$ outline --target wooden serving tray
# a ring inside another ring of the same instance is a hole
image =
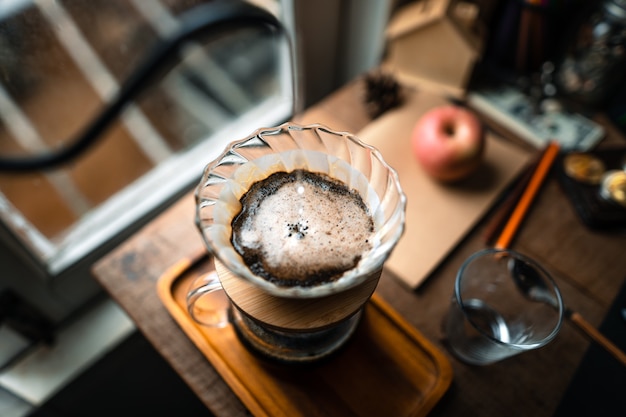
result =
[[[253,415],[273,417],[322,416],[425,416],[447,391],[452,379],[452,369],[446,356],[427,340],[376,294],[367,304],[363,318],[352,338],[340,351],[322,362],[303,366],[290,366],[269,362],[250,353],[239,341],[232,326],[221,328],[210,328],[196,324],[188,315],[185,304],[185,296],[190,282],[199,275],[213,269],[212,263],[206,258],[197,262],[184,258],[161,276],[157,284],[159,297],[172,316],[195,345],[211,363]]]

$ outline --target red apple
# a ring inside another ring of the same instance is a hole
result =
[[[455,105],[450,104],[436,107],[430,110],[420,117],[415,126],[411,138],[413,150],[417,159],[427,174],[442,182],[452,182],[464,178],[473,172],[481,163],[485,147],[485,137],[483,127],[477,116],[471,110]]]

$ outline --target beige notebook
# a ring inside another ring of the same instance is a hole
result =
[[[506,141],[492,133],[488,133],[485,160],[480,169],[462,182],[446,185],[437,182],[426,175],[413,155],[410,140],[412,130],[419,117],[429,109],[446,103],[444,99],[431,93],[422,92],[411,95],[402,106],[385,114],[365,127],[357,135],[360,139],[379,149],[386,161],[398,172],[403,189],[407,196],[406,231],[385,265],[412,289],[418,287],[489,209],[505,188],[529,161],[531,154],[518,146]]]

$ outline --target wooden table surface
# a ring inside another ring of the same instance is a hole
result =
[[[179,259],[203,251],[202,243],[193,223],[194,205],[192,194],[188,194],[94,266],[93,272],[96,279],[133,319],[139,329],[216,416],[245,416],[249,413],[210,364],[187,338],[170,316],[157,296],[155,283],[164,271]],[[602,233],[590,230],[582,224],[556,179],[549,176],[512,247],[532,257],[553,273],[567,305],[580,313],[596,326],[600,324],[626,277],[626,234]],[[452,386],[429,415],[436,416],[552,416],[590,342],[566,321],[558,337],[547,346],[486,367],[467,366],[449,355],[454,372]],[[485,247],[483,236],[488,222],[488,214],[445,259],[441,265],[418,290],[411,291],[388,271],[384,271],[377,292],[410,323],[446,353],[441,325],[449,304],[456,270],[470,254]],[[330,96],[295,120],[300,123],[322,123],[334,129],[357,132],[371,121],[362,104],[362,84],[357,80]],[[608,135],[599,146],[626,143],[621,135],[609,128]]]

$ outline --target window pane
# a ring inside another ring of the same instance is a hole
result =
[[[290,114],[292,100],[290,58],[284,39],[266,27],[252,27],[219,34],[215,37],[195,39],[184,47],[178,64],[138,97],[87,152],[72,163],[50,171],[20,175],[0,173],[0,192],[6,204],[0,204],[1,217],[11,228],[28,227],[50,244],[35,250],[47,261],[75,252],[86,252],[140,218],[182,190],[193,187],[203,166],[229,142],[257,128],[284,121]],[[0,153],[4,155],[23,155],[62,145],[78,136],[135,70],[160,39],[170,36],[182,22],[177,17],[203,1],[166,0],[37,0],[0,19],[0,69]],[[57,269],[73,261],[65,259]]]

